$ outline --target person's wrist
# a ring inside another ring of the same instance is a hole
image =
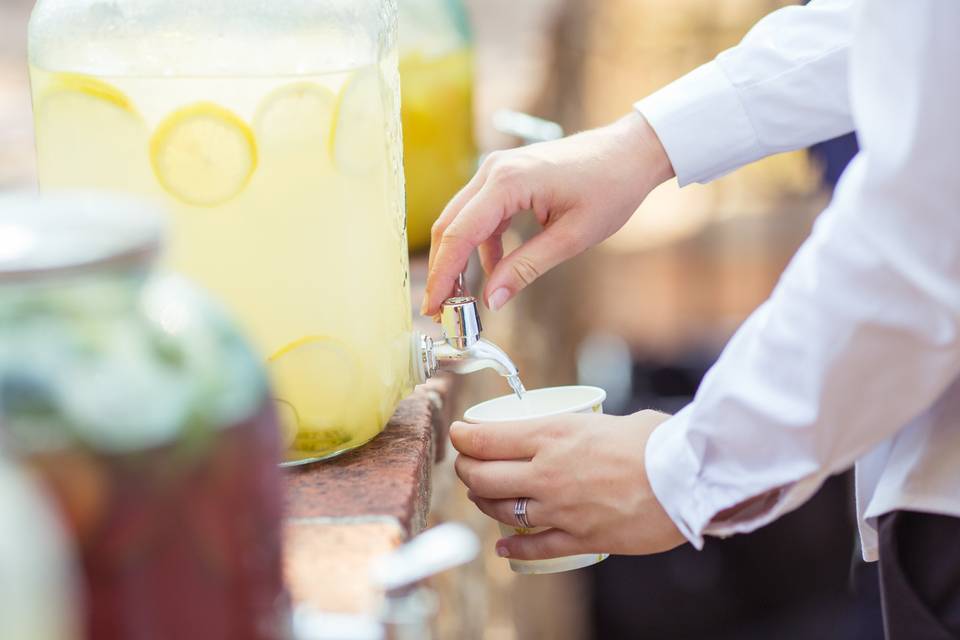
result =
[[[671,415],[652,410],[644,410],[630,416],[639,424],[643,435],[642,452],[642,476],[638,485],[643,488],[647,496],[644,513],[644,521],[650,526],[650,530],[658,532],[656,536],[651,540],[652,546],[641,551],[644,553],[657,552],[671,549],[685,543],[686,539],[654,490],[647,472],[646,463],[646,451],[651,437],[655,431],[671,419]]]
[[[650,190],[675,177],[675,171],[665,149],[655,131],[644,116],[639,112],[633,111],[611,125],[617,135],[623,142],[644,176],[648,179]]]

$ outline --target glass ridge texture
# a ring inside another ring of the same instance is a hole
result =
[[[234,315],[268,369],[288,464],[326,459],[362,445],[381,432],[400,400],[413,389],[412,337],[401,134],[396,1],[373,0],[39,0],[30,24],[30,58],[41,189],[94,188],[149,197],[172,213],[171,235],[164,263],[210,291]]]

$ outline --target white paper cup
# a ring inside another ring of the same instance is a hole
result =
[[[464,419],[468,422],[476,424],[529,420],[576,413],[603,413],[603,404],[607,393],[601,388],[585,386],[566,386],[527,391],[522,402],[514,395],[503,396],[474,406],[465,412]],[[610,554],[584,554],[544,560],[527,561],[510,559],[510,566],[514,572],[528,575],[558,573],[582,568],[596,564],[606,559]],[[502,536],[525,535],[547,530],[542,527],[527,529],[499,523]]]

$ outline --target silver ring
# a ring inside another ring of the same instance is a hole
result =
[[[529,501],[529,498],[524,497],[520,498],[517,498],[514,509],[514,515],[520,526],[526,529],[530,529],[534,528],[528,518],[527,509]]]

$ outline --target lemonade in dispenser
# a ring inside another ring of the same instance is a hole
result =
[[[41,189],[96,188],[155,198],[174,214],[167,264],[211,290],[235,315],[268,364],[291,463],[326,458],[361,445],[380,433],[398,403],[413,387],[411,315],[403,185],[397,41],[397,7],[393,0],[38,0],[30,25],[30,56]]]

